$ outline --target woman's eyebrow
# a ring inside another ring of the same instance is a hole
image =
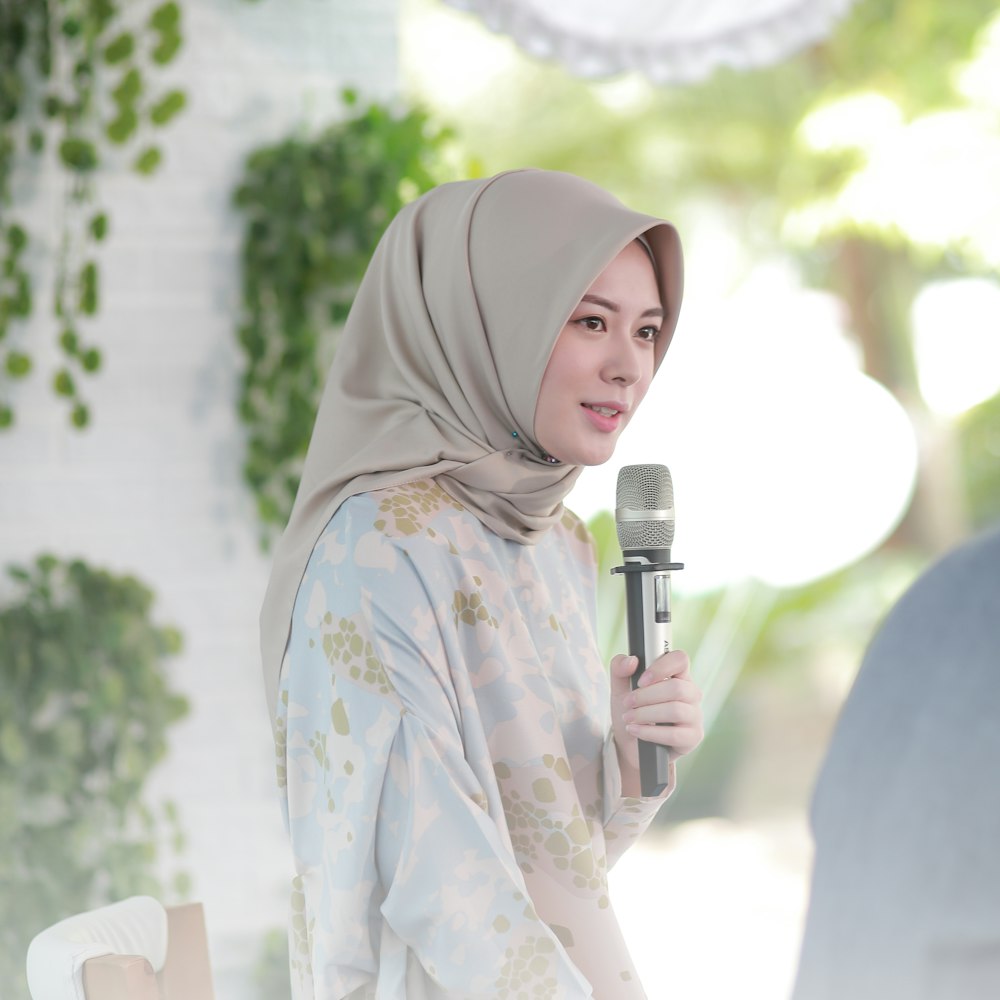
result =
[[[615,303],[602,297],[590,294],[586,294],[582,297],[581,302],[588,302],[602,307],[612,312],[619,313],[620,307]],[[665,311],[660,307],[654,307],[643,311],[642,316],[654,316],[665,317]]]

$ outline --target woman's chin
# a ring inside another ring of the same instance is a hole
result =
[[[557,457],[564,464],[590,467],[603,465],[611,459],[614,454],[616,439],[610,441],[564,448],[558,453],[553,453],[553,457]]]

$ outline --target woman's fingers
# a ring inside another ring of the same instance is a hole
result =
[[[632,759],[636,753],[636,743],[624,740],[625,736],[667,746],[677,755],[689,753],[698,746],[703,737],[703,718],[700,704],[702,696],[701,690],[691,678],[689,658],[682,650],[675,650],[661,656],[640,676],[636,690],[631,689],[631,678],[637,666],[637,658],[623,654],[613,657],[610,666],[613,712],[621,749]]]
[[[638,682],[641,688],[673,677],[684,678],[690,678],[690,662],[686,653],[682,650],[674,650],[661,656],[643,673]]]
[[[623,704],[628,708],[639,707],[667,701],[680,701],[692,704],[697,704],[701,701],[702,695],[700,688],[691,680],[674,677],[668,680],[637,689],[624,697]]]
[[[679,756],[688,753],[699,745],[703,737],[701,726],[677,726],[647,725],[629,724],[627,728],[628,733],[638,739],[667,746]]]
[[[629,710],[624,713],[623,720],[626,724],[651,725],[699,725],[701,721],[701,712],[697,706],[683,701],[667,701]]]
[[[629,736],[670,747],[678,756],[688,753],[699,745],[703,738],[703,716],[700,704],[702,697],[701,689],[691,679],[689,662],[685,652],[677,650],[661,656],[642,676],[636,690],[627,692],[621,699],[623,710],[622,719]]]

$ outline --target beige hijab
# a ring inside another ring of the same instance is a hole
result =
[[[497,535],[527,545],[536,540],[562,516],[562,502],[582,469],[549,462],[534,440],[533,423],[540,382],[558,333],[594,279],[629,242],[642,234],[652,253],[666,315],[655,353],[658,367],[675,327],[682,293],[682,255],[675,228],[662,220],[631,211],[605,191],[572,174],[523,169],[491,178],[443,184],[404,208],[391,223],[375,251],[352,308],[326,383],[291,518],[278,545],[261,615],[261,643],[267,699],[273,721],[281,667],[297,590],[316,540],[339,506],[352,495],[431,477]]]

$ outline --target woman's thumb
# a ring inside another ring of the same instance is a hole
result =
[[[638,665],[638,658],[627,654],[617,654],[610,662],[610,676],[612,695],[617,698],[623,697],[631,688],[630,679]]]

